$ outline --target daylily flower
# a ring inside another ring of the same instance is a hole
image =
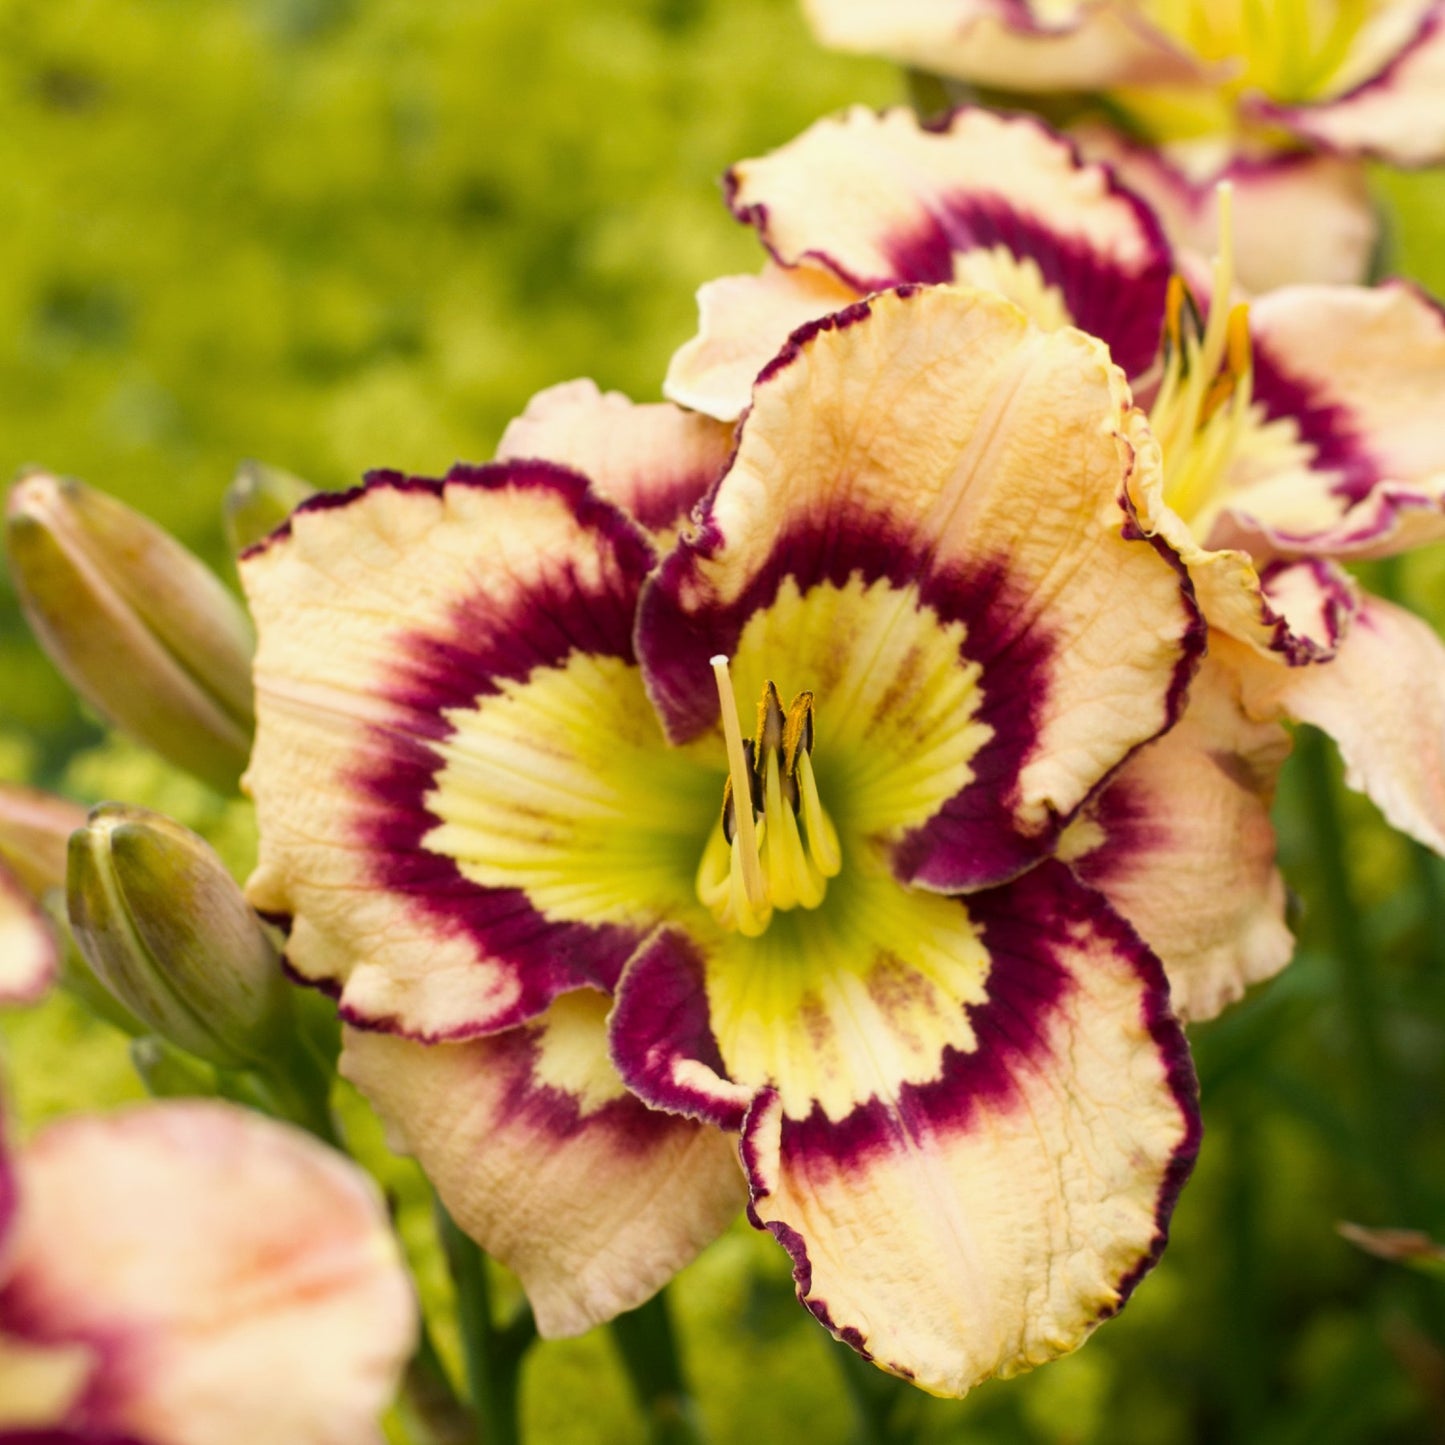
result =
[[[801,1300],[831,1331],[886,1369],[950,1395],[1067,1352],[1119,1306],[1156,1257],[1198,1139],[1192,1075],[1159,964],[1103,899],[1051,858],[1062,832],[1121,761],[1175,720],[1203,638],[1172,558],[1128,523],[1117,503],[1134,468],[1155,465],[1124,381],[1101,344],[1068,327],[1045,333],[1002,298],[940,286],[882,294],[800,331],[760,378],[724,470],[726,428],[664,408],[633,408],[577,386],[547,395],[507,438],[532,453],[429,481],[381,472],[355,493],[312,501],[242,565],[259,632],[257,746],[248,775],[262,834],[252,902],[294,920],[288,960],[298,975],[335,990],[349,1028],[343,1065],[422,1162],[455,1218],[522,1276],[544,1334],[573,1333],[645,1299],[725,1224],[739,1204],[738,1137],[753,1221],[788,1248]]]
[[[839,0],[804,0],[805,8],[823,42],[845,49],[881,53],[935,73],[1011,92],[1105,92],[1115,113],[1123,112],[1153,140],[1252,134],[1351,155],[1368,155],[1407,165],[1431,164],[1445,157],[1445,5],[1436,0],[1298,0],[1267,5],[1248,0]]]
[[[69,833],[85,819],[85,810],[66,800],[20,785],[0,782],[0,1007],[30,1004],[42,997],[58,977],[61,963],[60,944],[53,925],[38,903],[41,897],[64,886],[66,849]]]
[[[382,1439],[376,1417],[390,1398],[414,1340],[415,1305],[376,1190],[357,1167],[291,1128],[225,1104],[187,1101],[139,1106],[105,1116],[74,1116],[51,1125],[20,1150],[8,1153],[0,1137],[0,1442],[102,1445],[354,1445]]]
[[[1167,341],[1163,352],[1133,366],[1148,377],[1151,448],[1163,448],[1158,467],[1137,471],[1128,488],[1138,523],[1183,556],[1217,642],[1218,662],[1193,693],[1189,728],[1129,765],[1093,810],[1095,832],[1077,832],[1064,853],[1128,915],[1166,964],[1181,1013],[1203,1019],[1284,964],[1291,953],[1266,812],[1288,741],[1273,724],[1280,717],[1316,723],[1338,739],[1352,784],[1371,794],[1394,824],[1445,850],[1445,652],[1425,625],[1359,592],[1331,558],[1381,555],[1445,536],[1445,439],[1434,419],[1445,382],[1445,325],[1435,305],[1406,285],[1281,288],[1249,306],[1216,305],[1205,328],[1186,284],[1176,278],[1158,311],[1152,283],[1115,304]],[[952,218],[980,209],[991,178],[970,181],[972,112],[961,112],[940,128],[924,128],[902,111],[879,116],[859,110],[818,124],[779,151],[731,170],[727,189],[734,211],[756,226],[777,263],[765,284],[773,294],[814,295],[816,271],[839,290],[929,278],[976,239]],[[778,325],[801,322],[800,306],[769,318],[753,278],[730,278],[700,293],[701,332],[673,358],[668,394],[718,418],[736,416],[746,402],[746,374],[765,368]],[[1182,881],[1215,875],[1226,858],[1239,870],[1235,913],[1208,911],[1213,940],[1202,953],[1185,920],[1161,901]],[[1199,766],[1163,764],[1191,741],[1195,759],[1227,760],[1234,794],[1215,778],[1228,808],[1198,803],[1196,828],[1165,827],[1181,811],[1171,790],[1196,786]],[[1010,229],[1014,235],[1061,231],[1070,207],[1052,213],[1042,188]],[[1225,255],[1211,280],[1195,277],[1201,294],[1233,296],[1231,225],[1225,220]],[[1378,680],[1408,674],[1415,684],[1384,693]],[[931,248],[900,243],[914,234],[930,236]]]

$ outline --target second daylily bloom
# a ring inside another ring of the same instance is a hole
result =
[[[1120,1305],[1155,1258],[1198,1140],[1192,1077],[1159,964],[1099,895],[1051,858],[1062,831],[1119,763],[1176,719],[1203,637],[1168,551],[1133,534],[1117,503],[1131,473],[1153,460],[1123,379],[1100,344],[1069,328],[1045,333],[999,297],[934,287],[880,295],[802,331],[766,370],[721,476],[718,428],[663,408],[633,410],[576,387],[548,395],[508,437],[531,454],[427,481],[380,473],[358,492],[310,503],[242,565],[259,630],[257,747],[248,776],[262,831],[253,902],[292,919],[290,966],[336,993],[349,1030],[344,1066],[419,1158],[455,1217],[522,1276],[545,1334],[571,1333],[641,1302],[722,1227],[740,1203],[737,1135],[753,1219],[792,1254],[799,1297],[834,1333],[887,1369],[950,1395],[1070,1350]],[[696,525],[659,545],[699,497]]]
[[[381,1445],[377,1417],[392,1396],[415,1337],[415,1303],[377,1190],[358,1168],[290,1127],[218,1102],[148,1104],[105,1116],[76,1116],[54,1124],[12,1153],[0,1133],[0,1443],[73,1445]]]
[[[1228,856],[1252,859],[1249,884],[1229,891],[1237,905],[1233,951],[1221,931],[1202,955],[1195,935],[1149,904],[1144,874],[1188,876],[1225,858],[1226,837],[1174,833],[1176,848],[1151,831],[1149,846],[1129,848],[1118,797],[1094,819],[1114,818],[1108,866],[1079,863],[1097,881],[1135,875],[1129,899],[1111,892],[1166,962],[1182,1012],[1204,1017],[1289,959],[1279,880],[1269,866],[1267,805],[1285,746],[1275,718],[1315,722],[1339,740],[1352,782],[1371,794],[1397,826],[1445,851],[1445,737],[1437,722],[1445,683],[1445,651],[1429,629],[1382,602],[1362,598],[1332,557],[1378,556],[1445,536],[1445,443],[1434,400],[1445,388],[1445,323],[1434,304],[1410,287],[1293,286],[1233,308],[1232,228],[1225,213],[1225,256],[1203,289],[1221,300],[1202,317],[1184,282],[1141,285],[1115,304],[1141,327],[1156,326],[1167,344],[1151,363],[1130,362],[1148,376],[1151,440],[1159,464],[1134,473],[1128,488],[1140,528],[1165,538],[1187,563],[1202,606],[1221,641],[1221,666],[1198,696],[1197,726],[1160,750],[1181,749],[1192,735],[1200,759],[1231,757],[1233,777],[1253,780],[1254,799],[1247,826],[1234,794],[1228,809],[1201,811],[1221,825],[1237,817],[1254,844]],[[972,112],[959,112],[946,127],[923,128],[904,111],[878,117],[862,110],[819,123],[778,153],[734,167],[727,186],[735,211],[755,225],[780,266],[765,285],[797,299],[817,291],[815,272],[840,289],[857,282],[862,257],[897,281],[924,279],[951,250],[956,268],[979,284],[1001,284],[962,265],[977,233],[948,219],[983,209],[996,179],[971,153]],[[734,277],[702,290],[702,332],[674,358],[669,394],[718,417],[736,416],[746,399],[746,370],[764,367],[778,326],[802,319],[796,309],[779,321],[748,301],[760,282]],[[1010,237],[1066,234],[1080,213],[1072,198],[1055,208],[1041,186],[1009,226]],[[1121,792],[1163,800],[1199,769],[1160,772],[1157,752],[1120,775]],[[1384,706],[1376,680],[1405,671],[1417,679]],[[1145,811],[1161,822],[1172,810],[1150,804]],[[903,244],[912,235],[932,237],[931,247]],[[1077,252],[1097,221],[1069,244]]]

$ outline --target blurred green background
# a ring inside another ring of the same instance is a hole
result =
[[[334,487],[377,465],[432,473],[489,454],[503,425],[541,387],[579,374],[652,400],[671,351],[692,331],[694,288],[710,276],[759,264],[755,242],[726,216],[715,182],[728,163],[782,143],[827,109],[903,98],[895,71],[818,51],[789,0],[0,0],[0,470],[37,462],[104,487],[156,517],[225,569],[218,500],[238,461],[253,455]],[[1440,862],[1385,830],[1368,804],[1342,793],[1328,752],[1303,737],[1278,807],[1283,863],[1299,902],[1300,957],[1283,976],[1195,1036],[1207,1120],[1203,1160],[1177,1211],[1172,1247],[1127,1311],[1078,1354],[1020,1381],[991,1383],[960,1404],[906,1394],[899,1408],[930,1442],[1324,1444],[1445,1440],[1445,1285],[1360,1254],[1334,1234],[1340,1218],[1445,1232],[1445,882]],[[839,1351],[793,1301],[783,1252],[741,1225],[681,1277],[674,1302],[705,1421],[718,1445],[857,1440]],[[204,829],[243,870],[250,845],[247,816],[123,744],[105,740],[26,637],[6,584],[0,594],[0,776],[30,776],[88,802],[112,795],[167,810]],[[4,1021],[11,1091],[27,1128],[60,1111],[136,1096],[120,1039],[61,999]],[[524,1380],[530,1440],[551,1445],[636,1441],[641,1427],[605,1335],[538,1348]],[[1445,291],[1445,176],[1378,176],[1397,268]],[[1373,572],[1368,581],[1445,623],[1445,558],[1440,549]],[[1349,843],[1338,847],[1331,808],[1344,810]]]

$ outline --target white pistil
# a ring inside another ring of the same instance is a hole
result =
[[[735,838],[734,859],[741,855],[741,879],[746,900],[752,909],[760,913],[768,906],[768,893],[759,858],[759,843],[753,815],[751,773],[744,751],[735,697],[725,654],[710,658],[719,695],[722,721],[732,789]]]

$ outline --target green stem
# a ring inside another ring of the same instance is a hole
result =
[[[520,1445],[519,1385],[522,1360],[535,1337],[535,1327],[529,1310],[500,1330],[494,1323],[485,1253],[457,1226],[438,1200],[436,1210],[440,1235],[455,1287],[466,1374],[477,1426],[476,1445]]]
[[[1374,965],[1361,923],[1345,851],[1347,846],[1336,796],[1336,785],[1323,735],[1311,728],[1301,732],[1298,750],[1303,772],[1305,805],[1312,832],[1321,887],[1314,901],[1323,921],[1322,942],[1334,959],[1351,1038],[1363,1116],[1360,1122],[1392,1216],[1404,1223],[1413,1219],[1413,1191],[1408,1174],[1399,1099],[1383,1039],[1382,1010]]]
[[[695,1404],[688,1390],[664,1292],[632,1311],[614,1318],[609,1328],[635,1394],[646,1418],[647,1438],[651,1445],[698,1445],[704,1438]]]

